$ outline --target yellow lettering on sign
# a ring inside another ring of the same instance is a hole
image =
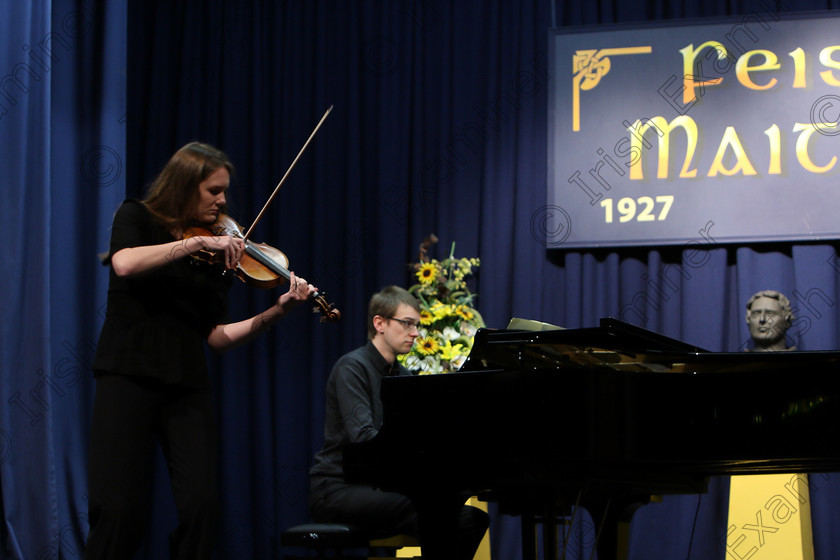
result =
[[[771,127],[763,132],[769,137],[770,151],[770,162],[768,168],[768,174],[781,174],[781,147],[780,130],[777,124],[773,124]]]
[[[698,136],[697,126],[694,120],[686,115],[679,115],[669,123],[661,116],[654,117],[643,123],[639,119],[627,129],[635,134],[631,135],[631,150],[635,148],[641,151],[641,139],[647,130],[653,127],[657,128],[659,153],[657,178],[667,178],[669,165],[670,133],[673,129],[680,127],[686,132],[687,144],[685,159],[679,177],[684,178],[696,177],[697,169],[689,169],[697,146]],[[642,157],[630,165],[630,180],[643,180]]]
[[[743,172],[744,175],[755,175],[756,171],[750,162],[735,130],[733,126],[728,126],[726,129],[713,162],[709,169],[708,176],[711,177],[715,176],[719,173],[729,176],[734,175],[739,172]],[[725,155],[730,146],[736,158],[736,164],[731,168],[727,169],[724,165],[723,160]]]
[[[741,84],[750,89],[759,90],[764,90],[771,89],[777,82],[777,78],[771,78],[766,84],[762,85],[756,84],[749,75],[752,72],[765,72],[771,70],[778,70],[780,67],[777,57],[772,51],[766,50],[754,50],[746,53],[738,58],[736,65],[736,77]],[[751,60],[757,56],[763,56],[763,61],[755,65],[750,64]]]
[[[820,167],[813,163],[808,152],[808,146],[810,138],[817,129],[824,129],[829,127],[833,127],[836,123],[796,123],[792,130],[795,132],[801,132],[796,142],[796,153],[798,161],[803,168],[814,173],[823,173],[833,168],[837,160],[836,156],[832,157],[828,164]]]
[[[716,78],[709,80],[695,80],[695,77],[700,78],[702,77],[695,74],[695,68],[701,67],[696,64],[696,56],[706,47],[712,48],[716,51],[718,60],[722,60],[729,57],[728,51],[724,45],[717,41],[707,41],[699,46],[695,51],[691,43],[679,51],[683,56],[683,72],[684,80],[683,103],[687,105],[696,99],[695,88],[702,87],[708,85],[717,85],[722,82],[723,78]]]
[[[794,60],[794,67],[795,71],[794,76],[793,88],[803,88],[807,87],[807,83],[805,73],[806,62],[805,53],[803,49],[800,47],[787,54]]]
[[[825,66],[831,69],[840,70],[840,62],[834,60],[831,55],[836,51],[840,50],[840,46],[830,46],[821,50],[819,57],[820,62]],[[840,86],[840,80],[838,80],[830,70],[827,70],[819,73],[826,84],[834,86]]]

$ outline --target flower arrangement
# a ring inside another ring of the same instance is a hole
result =
[[[409,370],[421,374],[435,374],[455,371],[461,367],[470,352],[476,330],[485,326],[483,319],[473,305],[476,295],[470,292],[465,281],[481,263],[478,258],[458,258],[454,257],[455,243],[452,244],[449,256],[441,262],[428,256],[429,247],[438,241],[437,236],[431,235],[421,243],[418,262],[410,265],[418,281],[408,289],[420,302],[420,334],[410,352],[399,357],[400,362]]]

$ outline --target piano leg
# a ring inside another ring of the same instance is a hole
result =
[[[558,550],[558,516],[553,506],[547,506],[543,515],[543,556],[544,560],[553,560],[557,558]]]
[[[536,560],[537,556],[536,547],[537,532],[536,515],[529,513],[522,513],[521,518],[522,555],[523,560]]]
[[[421,549],[422,558],[432,560],[455,560],[456,556],[454,549],[458,538],[458,512],[460,508],[457,499],[457,494],[449,494],[430,492],[423,496],[413,495],[412,500],[418,515]]]
[[[560,516],[553,503],[546,505],[542,516],[531,513],[521,513],[522,539],[522,554],[523,560],[538,560],[537,548],[536,544],[538,539],[538,525],[541,520],[542,528],[542,556],[544,560],[556,560],[558,552]]]
[[[588,501],[585,505],[598,529],[597,533],[596,548],[599,560],[627,560],[629,552],[629,527],[631,519],[636,510],[649,501],[649,496],[644,498],[629,497],[625,499],[609,499],[601,501]]]

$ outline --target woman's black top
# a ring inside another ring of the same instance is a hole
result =
[[[204,342],[211,330],[217,325],[227,321],[228,290],[231,282],[220,267],[185,256],[147,274],[131,278],[118,277],[111,266],[110,273],[106,317],[99,339],[94,365],[95,375],[112,374],[150,377],[166,383],[192,387],[208,387]],[[114,219],[108,259],[121,249],[132,247],[167,243],[175,240],[169,231],[154,219],[142,202],[128,199],[119,208]]]

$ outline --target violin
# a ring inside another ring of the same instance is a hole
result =
[[[245,238],[239,224],[229,216],[220,213],[215,223],[208,227],[189,227],[184,233],[184,239],[197,236],[215,236],[226,235],[243,239],[245,250],[235,268],[235,275],[246,284],[256,287],[266,289],[272,288],[290,280],[289,261],[286,255],[281,251],[264,243],[255,243]],[[316,307],[313,312],[322,314],[320,322],[333,321],[339,321],[342,313],[332,304],[327,302],[325,293],[316,292],[311,297]],[[192,257],[210,263],[220,262],[224,255],[207,250],[201,250]]]
[[[262,288],[271,288],[290,280],[291,274],[288,269],[289,261],[284,253],[264,243],[255,243],[249,240],[251,234],[306,149],[334,107],[330,106],[324,114],[266,202],[251,226],[244,234],[242,229],[231,217],[221,213],[209,230],[201,227],[191,227],[184,233],[184,237],[229,235],[243,240],[245,250],[235,270],[236,276],[248,284]],[[311,298],[317,307],[313,312],[322,314],[320,321],[338,321],[341,316],[340,312],[334,305],[327,302],[325,293],[316,293]],[[203,250],[192,257],[211,262],[216,261],[218,253]]]

